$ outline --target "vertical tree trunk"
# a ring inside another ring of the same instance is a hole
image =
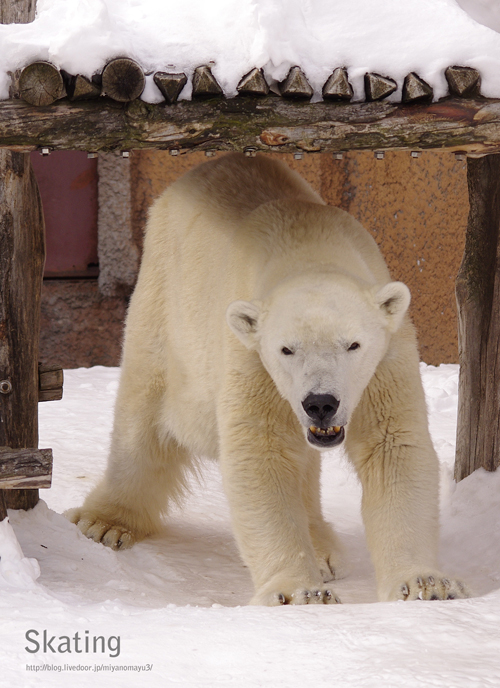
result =
[[[467,164],[470,207],[464,255],[456,282],[459,328],[459,352],[460,368],[459,399],[455,479],[459,481],[480,467],[493,472],[500,463],[500,223],[500,155],[490,155],[479,159],[469,159]]]
[[[38,350],[41,283],[45,256],[43,214],[37,185],[28,155],[0,149],[0,445],[15,448],[34,448],[38,446]],[[26,23],[34,20],[36,0],[0,0],[0,22],[5,23]],[[5,508],[32,508],[38,501],[38,490],[6,490],[0,496],[0,518],[5,517]]]

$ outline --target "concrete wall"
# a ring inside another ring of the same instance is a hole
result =
[[[420,158],[411,158],[408,152],[388,152],[383,160],[375,160],[373,153],[348,153],[339,161],[329,154],[308,154],[298,161],[290,155],[279,156],[306,178],[328,203],[339,206],[352,214],[371,232],[383,251],[394,278],[404,281],[412,291],[411,313],[418,330],[422,361],[433,364],[457,361],[456,316],[454,281],[462,256],[468,208],[466,163],[457,161],[452,153],[423,153]],[[41,360],[58,361],[68,367],[92,365],[118,365],[122,323],[138,259],[149,206],[165,187],[190,168],[207,160],[203,154],[195,153],[173,157],[162,151],[134,152],[128,161],[110,153],[100,157],[99,208],[99,259],[101,276],[98,284],[52,283],[44,286]]]
[[[115,366],[120,364],[123,324],[126,313],[127,301],[122,297],[104,297],[100,291],[97,280],[51,280],[44,282],[42,293],[40,350],[39,361],[58,364],[66,368],[89,367],[95,365]]]

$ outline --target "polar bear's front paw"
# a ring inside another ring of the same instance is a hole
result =
[[[98,518],[87,512],[82,512],[81,509],[70,509],[64,513],[66,518],[76,525],[85,536],[114,550],[130,548],[135,543],[136,539],[131,531],[119,525],[108,523]]]
[[[403,582],[399,585],[391,599],[402,600],[445,600],[470,597],[471,595],[463,582],[456,579],[450,579],[439,574],[429,575],[414,576]]]
[[[277,590],[270,591],[266,589],[253,597],[250,604],[255,605],[273,606],[292,605],[319,604],[340,604],[341,600],[329,586],[323,585],[318,586],[300,587],[294,590]]]

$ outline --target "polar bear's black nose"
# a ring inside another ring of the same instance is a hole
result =
[[[303,400],[302,405],[307,415],[318,425],[329,426],[339,406],[339,401],[333,395],[327,394],[313,394],[311,393]]]

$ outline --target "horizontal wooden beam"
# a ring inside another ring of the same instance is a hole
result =
[[[51,484],[52,464],[52,449],[14,449],[7,447],[0,447],[0,489],[26,489],[49,488]]]
[[[18,100],[0,101],[0,146],[26,152],[40,148],[84,150],[91,152],[153,148],[171,150],[174,155],[192,150],[255,151],[310,152],[358,150],[417,150],[446,149],[463,152],[473,156],[500,152],[500,100],[472,99],[447,99],[429,104],[406,105],[384,101],[367,103],[322,102],[314,103],[287,100],[273,96],[258,98],[238,97],[230,99],[214,99],[206,101],[184,101],[171,105],[151,105],[138,100],[123,105],[103,97],[96,100],[71,102],[65,99],[48,106],[34,107]]]

